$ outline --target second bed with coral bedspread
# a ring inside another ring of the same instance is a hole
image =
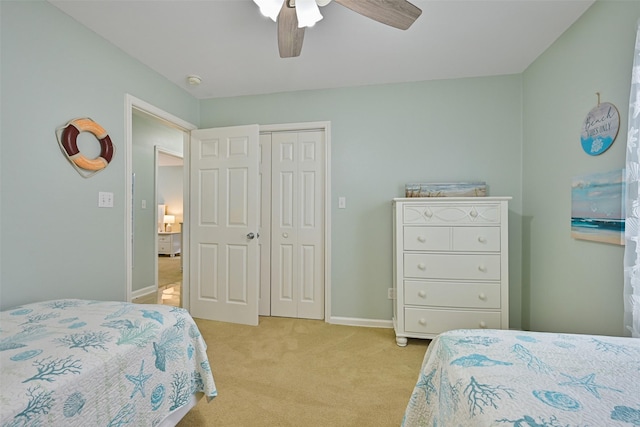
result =
[[[165,424],[170,417],[194,404],[194,394],[210,399],[218,395],[206,352],[206,345],[194,321],[186,310],[169,306],[65,299],[25,305],[1,312],[0,323],[0,426],[40,425],[79,426],[155,426]]]
[[[408,404],[403,424],[407,426],[510,426],[514,427],[617,426],[640,426],[640,339],[604,336],[526,332],[509,330],[455,330],[438,335],[429,345],[416,386]]]

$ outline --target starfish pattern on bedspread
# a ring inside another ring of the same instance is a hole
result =
[[[141,391],[140,392],[144,398],[145,395],[144,386],[146,382],[151,378],[152,374],[143,374],[144,366],[144,359],[141,364],[139,374],[136,376],[128,374],[125,374],[126,378],[130,381],[135,384],[134,390],[131,395],[131,399],[135,395],[137,391]]]

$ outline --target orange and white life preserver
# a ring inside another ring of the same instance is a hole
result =
[[[105,129],[93,120],[88,118],[80,118],[69,121],[62,129],[59,141],[62,148],[71,162],[79,168],[91,171],[98,171],[103,169],[111,162],[114,152],[114,148],[110,138]],[[100,152],[99,156],[93,159],[86,158],[79,150],[77,146],[77,138],[80,133],[85,131],[93,134],[98,140],[100,144]]]

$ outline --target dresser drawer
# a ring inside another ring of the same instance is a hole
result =
[[[453,227],[453,250],[458,251],[485,252],[500,252],[500,227]]]
[[[171,243],[169,242],[159,242],[158,245],[158,253],[161,254],[170,254],[172,249],[171,247]]]
[[[171,241],[171,235],[158,235],[158,242],[159,244],[164,243],[170,243]]]
[[[402,219],[404,224],[428,224],[432,225],[443,224],[474,224],[478,225],[487,224],[500,224],[501,220],[500,215],[500,203],[482,203],[480,200],[477,204],[471,202],[462,204],[442,203],[424,203],[408,204],[404,206]]]
[[[404,250],[450,250],[451,242],[451,227],[404,227],[403,234]]]
[[[453,282],[415,281],[404,281],[404,302],[408,305],[450,307],[465,308],[500,309],[500,283],[475,283]]]
[[[404,253],[404,276],[407,277],[433,279],[452,279],[475,280],[500,280],[500,254],[438,254]]]
[[[462,227],[452,227],[440,226],[436,227],[422,226],[417,226],[413,227],[404,227],[403,232],[403,243],[404,250],[421,251],[439,251],[482,252],[500,252],[500,227],[474,227],[470,226]]]
[[[442,310],[432,309],[404,308],[405,321],[404,330],[410,332],[429,334],[438,334],[449,330],[458,329],[501,329],[501,316],[499,311],[493,312],[475,311]]]

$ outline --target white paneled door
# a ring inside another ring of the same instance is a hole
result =
[[[260,152],[259,168],[260,202],[259,204],[260,216],[259,235],[260,233],[259,245],[260,269],[259,273],[260,277],[259,294],[259,315],[264,316],[271,316],[271,308],[271,242],[271,133],[261,133],[260,138],[259,154]]]
[[[271,315],[276,316],[320,319],[324,319],[325,250],[324,246],[325,178],[325,138],[324,131],[301,131],[299,132],[275,132],[271,134],[271,264]]]
[[[190,225],[190,254],[191,312],[194,317],[253,325],[258,325],[259,251],[258,243],[259,205],[258,167],[259,155],[258,125],[196,130],[191,132],[190,159]]]

